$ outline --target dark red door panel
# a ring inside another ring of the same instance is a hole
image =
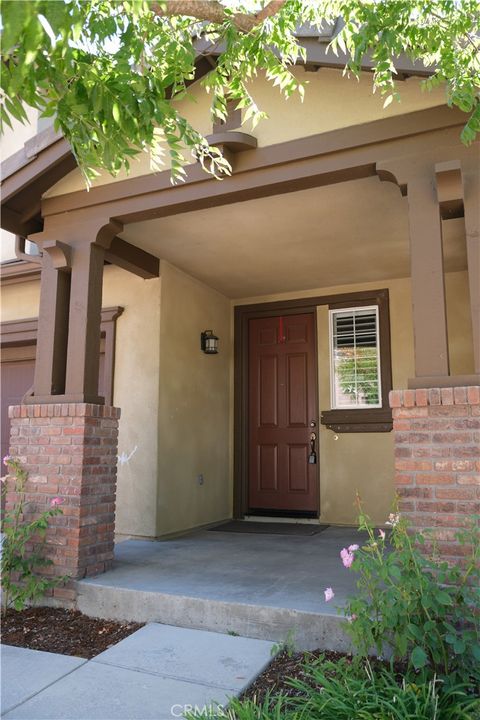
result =
[[[315,513],[318,509],[318,466],[309,462],[311,433],[319,431],[309,423],[318,419],[315,350],[314,314],[296,315],[250,320],[249,329],[249,509]]]

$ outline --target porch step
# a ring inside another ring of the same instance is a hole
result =
[[[342,566],[339,550],[363,539],[354,528],[330,527],[317,535],[309,536],[262,535],[198,531],[182,537],[160,541],[128,540],[115,546],[115,566],[107,573],[78,582],[78,609],[88,615],[113,619],[163,623],[179,627],[238,634],[246,637],[282,643],[290,637],[298,649],[312,650],[318,648],[343,651],[351,649],[350,640],[344,631],[344,621],[338,611],[355,591],[356,575]],[[335,598],[325,603],[324,591],[327,587],[333,587]]]
[[[227,634],[237,634],[244,637],[271,641],[279,643],[292,642],[297,650],[313,650],[319,648],[344,652],[351,650],[351,643],[342,626],[345,621],[339,616],[331,614],[300,611],[294,609],[220,601],[209,598],[189,597],[109,586],[81,581],[77,583],[78,596],[77,607],[83,613],[90,616],[124,621],[155,622],[183,628],[198,629]]]
[[[358,532],[348,528],[330,528],[313,537],[296,537],[243,534],[201,531],[178,539],[156,542],[130,540],[118,544],[114,569],[102,575],[77,582],[77,608],[85,614],[97,617],[140,622],[154,622],[185,628],[205,630],[282,643],[289,640],[300,650],[321,649],[349,651],[352,643],[344,631],[344,620],[337,610],[355,590],[355,575],[344,568],[339,557],[340,549],[360,540]],[[324,589],[332,586],[336,597],[328,604],[324,598]]]

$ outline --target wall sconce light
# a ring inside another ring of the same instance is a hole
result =
[[[219,338],[210,330],[206,330],[201,333],[201,349],[204,353],[209,354],[218,354],[218,348]]]

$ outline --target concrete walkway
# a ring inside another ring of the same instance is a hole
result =
[[[226,706],[230,697],[240,694],[271,661],[272,643],[265,641],[151,623],[90,661],[71,657],[1,645],[2,673],[2,717],[9,720],[170,720],[183,717],[190,710]]]

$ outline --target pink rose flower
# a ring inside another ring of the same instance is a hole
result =
[[[359,549],[359,545],[357,544],[353,544],[349,546],[348,549],[349,552],[354,552],[358,550]]]
[[[379,530],[379,535],[383,541],[384,539],[385,541],[386,534],[384,530],[380,529]]]
[[[329,587],[325,589],[324,593],[325,597],[325,601],[328,602],[334,598],[334,593],[332,588],[330,587]]]
[[[56,497],[52,499],[50,503],[51,507],[55,508],[56,507],[60,505],[64,502],[64,500],[58,497]]]
[[[8,466],[8,463],[12,460],[11,456],[7,455],[3,457],[3,464],[6,466]]]
[[[349,550],[345,548],[344,547],[340,553],[340,556],[342,560],[342,562],[345,568],[350,568],[353,562],[354,558],[354,553]]]

